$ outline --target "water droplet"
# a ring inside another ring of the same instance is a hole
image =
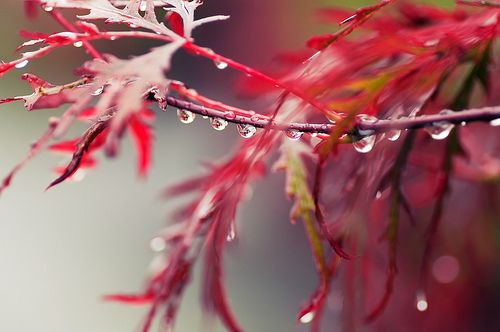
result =
[[[358,120],[366,123],[373,123],[379,120],[375,117],[370,115],[364,114],[358,114],[356,117]]]
[[[255,115],[251,116],[250,120],[253,122],[256,122],[260,120],[259,116]]]
[[[313,137],[317,137],[318,133],[316,132],[310,132],[310,136]]]
[[[146,11],[147,7],[147,1],[142,1],[140,5],[140,10],[142,11]]]
[[[376,137],[375,135],[372,135],[365,137],[360,140],[353,143],[355,150],[361,153],[366,153],[370,152],[373,148],[375,144]]]
[[[441,140],[447,138],[454,127],[454,124],[444,121],[440,122],[432,123],[432,125],[425,128],[423,129],[425,130],[430,134],[433,139],[437,140]],[[445,109],[439,112],[440,115],[453,114],[454,112],[455,111]]]
[[[43,8],[46,12],[50,12],[53,11],[54,7],[50,6],[44,6],[44,8]]]
[[[230,111],[227,111],[226,113],[225,111],[224,118],[228,120],[232,120],[235,119],[236,116],[234,112]]]
[[[381,191],[377,191],[375,197],[375,199],[380,199],[382,196],[382,192]]]
[[[27,66],[29,62],[28,60],[24,60],[20,62],[15,65],[15,68],[19,69],[23,68]]]
[[[234,223],[231,223],[229,231],[227,235],[226,240],[227,242],[231,242],[235,240],[236,238],[236,231]]]
[[[218,131],[222,131],[223,130],[227,127],[228,123],[226,120],[219,118],[212,118],[210,121],[212,128]]]
[[[488,123],[492,126],[500,126],[500,118],[498,118],[496,119],[492,120]]]
[[[160,237],[154,237],[150,242],[150,249],[156,252],[160,252],[166,249],[166,243],[164,238]]]
[[[257,130],[253,125],[243,124],[238,124],[237,127],[237,129],[241,137],[246,138],[248,138],[253,137]]]
[[[397,141],[401,135],[401,130],[397,129],[392,129],[394,130],[389,130],[386,134],[387,139],[390,141]]]
[[[298,140],[302,137],[303,133],[303,132],[300,131],[295,129],[288,129],[284,131],[286,135],[290,140]]]
[[[103,86],[101,87],[100,87],[93,92],[92,93],[93,96],[97,96],[103,93],[104,89],[104,86]]]
[[[462,121],[460,124],[462,127],[466,125],[467,124],[466,121]]]
[[[360,122],[362,123],[369,124],[377,122],[379,120],[375,117],[370,115],[364,114],[358,114],[356,117],[358,123]],[[358,132],[361,137],[369,137],[373,135],[374,131],[370,129],[364,130],[362,130],[358,128]]]
[[[117,37],[115,36],[111,36],[110,39],[111,40],[113,41],[117,39]]]
[[[214,63],[217,68],[221,70],[227,69],[228,65],[227,63],[217,59],[213,61],[215,62]]]
[[[138,28],[138,25],[134,24],[129,24],[129,27],[132,28]]]
[[[446,122],[436,122],[438,123],[434,123],[430,126],[424,128],[424,130],[430,134],[433,139],[437,140],[441,140],[446,139],[449,135],[454,126],[453,124]]]
[[[302,314],[302,315],[299,319],[299,321],[303,324],[307,324],[311,322],[314,319],[315,313],[314,311],[309,311]]]
[[[193,122],[195,119],[195,115],[193,112],[186,110],[182,109],[178,109],[177,111],[177,115],[180,121],[181,122],[185,124],[189,124]]]
[[[82,41],[78,41],[73,43],[74,47],[75,47],[79,48],[83,46],[83,42]]]
[[[427,310],[428,308],[428,304],[427,299],[425,293],[420,291],[421,292],[418,292],[416,296],[415,305],[418,311],[423,312]]]

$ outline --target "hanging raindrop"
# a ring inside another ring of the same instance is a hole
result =
[[[195,119],[195,115],[193,112],[186,110],[182,109],[178,109],[177,111],[177,115],[180,121],[181,122],[185,124],[189,124],[193,122]]]
[[[391,129],[385,133],[388,140],[393,142],[398,140],[401,135],[401,130],[399,129]],[[389,120],[395,120],[400,118],[396,118],[390,117]]]
[[[288,129],[284,131],[286,135],[290,140],[298,140],[302,137],[303,133],[303,132],[300,131],[295,129]]]
[[[101,87],[100,87],[93,92],[92,93],[93,96],[97,96],[102,94],[104,90],[104,86],[103,86]]]
[[[83,42],[81,41],[76,41],[78,42],[74,42],[73,45],[75,47],[79,48],[83,46]]]
[[[257,130],[253,125],[245,124],[238,124],[237,127],[238,132],[242,138],[248,138],[253,137]]]
[[[492,120],[488,123],[492,126],[500,126],[500,118],[498,118],[496,119]]]
[[[436,140],[441,140],[446,139],[449,135],[454,126],[453,124],[446,122],[436,122],[438,123],[434,123],[430,126],[424,128],[425,131],[430,134],[431,137]]]
[[[219,118],[211,118],[210,121],[212,128],[218,131],[222,131],[223,130],[227,127],[228,123],[226,120]]]
[[[217,68],[221,70],[227,69],[228,65],[227,63],[217,59],[213,61],[215,62],[214,63]]]
[[[425,293],[421,291],[419,291],[416,296],[415,303],[415,305],[418,311],[423,312],[427,310],[428,308],[428,302]]]
[[[306,324],[310,323],[314,319],[315,313],[315,312],[311,310],[304,313],[300,316],[299,320],[302,324]]]
[[[235,240],[236,238],[236,231],[235,226],[233,221],[230,226],[229,232],[228,233],[226,237],[226,241],[229,242],[231,242]]]
[[[454,127],[454,124],[444,121],[440,121],[442,122],[438,122],[432,123],[432,125],[424,128],[424,130],[430,134],[433,139],[438,140],[442,140],[448,137],[451,131]],[[451,110],[442,110],[442,111],[438,113],[442,115],[453,113],[455,113]]]
[[[353,143],[355,150],[361,153],[366,153],[370,152],[373,148],[375,144],[376,137],[375,135],[371,135],[363,138]]]

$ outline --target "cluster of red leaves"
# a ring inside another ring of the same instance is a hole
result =
[[[445,140],[433,140],[426,133],[413,131],[388,133],[390,141],[354,130],[356,116],[361,114],[387,119],[437,113],[443,109],[461,111],[471,107],[496,105],[500,98],[499,85],[491,80],[499,72],[498,53],[495,43],[499,35],[500,11],[493,6],[473,10],[457,9],[451,12],[431,6],[418,6],[386,0],[358,10],[353,14],[332,8],[321,12],[322,18],[342,25],[336,33],[313,37],[306,44],[317,52],[303,62],[301,57],[285,56],[286,75],[279,81],[193,44],[191,30],[203,23],[226,18],[218,17],[194,20],[193,12],[201,2],[177,0],[118,1],[96,0],[25,0],[27,14],[32,18],[41,4],[67,31],[55,35],[24,33],[30,40],[21,46],[41,46],[38,50],[22,53],[20,59],[0,65],[0,75],[61,46],[81,43],[94,58],[80,68],[81,80],[57,87],[29,73],[23,76],[33,89],[32,95],[3,99],[0,103],[23,100],[27,109],[54,108],[67,103],[72,104],[59,119],[52,119],[47,131],[4,181],[1,191],[8,186],[13,175],[52,138],[60,138],[75,118],[90,122],[88,129],[78,138],[53,144],[49,150],[73,155],[69,166],[56,170],[61,174],[50,186],[57,184],[74,175],[77,170],[95,166],[94,153],[103,148],[108,155],[115,155],[120,138],[127,129],[136,144],[139,173],[144,176],[150,163],[152,114],[146,109],[153,99],[165,109],[165,96],[170,89],[183,97],[208,106],[244,115],[251,113],[206,98],[165,77],[173,53],[179,48],[224,63],[254,77],[248,86],[254,92],[273,91],[277,87],[285,89],[269,118],[283,122],[327,120],[336,121],[336,126],[330,134],[322,136],[304,135],[301,140],[292,142],[268,128],[240,144],[236,153],[221,164],[210,166],[206,174],[169,189],[165,196],[171,198],[190,193],[197,197],[175,214],[177,222],[160,235],[167,247],[161,266],[149,277],[146,289],[137,295],[111,295],[106,299],[129,303],[151,305],[141,330],[148,331],[159,310],[164,309],[162,323],[168,328],[173,326],[180,300],[197,259],[204,254],[203,303],[206,310],[217,315],[229,331],[242,331],[229,307],[223,281],[222,258],[227,241],[234,238],[236,212],[253,182],[266,172],[266,162],[279,149],[280,158],[274,167],[287,175],[286,191],[293,203],[290,218],[303,223],[319,279],[319,285],[297,316],[302,323],[311,322],[312,331],[319,330],[322,315],[328,310],[325,303],[335,276],[338,288],[342,283],[344,327],[355,329],[363,322],[395,326],[398,320],[416,321],[420,319],[411,302],[429,300],[434,308],[427,330],[439,330],[443,327],[434,323],[444,315],[460,312],[461,320],[446,322],[445,330],[454,330],[471,322],[474,312],[464,303],[449,304],[437,299],[444,291],[428,278],[430,264],[436,252],[453,253],[461,262],[484,270],[491,266],[492,255],[477,250],[470,238],[449,229],[458,226],[485,242],[488,250],[497,244],[487,231],[498,214],[498,181],[500,177],[500,148],[497,129],[486,124],[451,129]],[[96,39],[113,39],[123,37],[152,38],[169,43],[146,54],[127,60],[101,55],[88,43]],[[57,12],[58,8],[89,9],[83,20],[102,19],[109,23],[122,23],[149,31],[118,32],[102,31],[94,24],[84,21],[69,23]],[[473,272],[463,270],[455,286],[445,290],[449,296],[464,293],[471,297],[477,293],[465,287],[476,278]],[[347,130],[351,139],[369,145],[370,154],[361,154],[342,143]],[[167,6],[166,15],[158,22],[155,7]],[[400,248],[399,238],[422,245]],[[449,206],[461,206],[460,217]],[[476,222],[481,213],[485,222]],[[410,226],[399,222],[408,218]]]

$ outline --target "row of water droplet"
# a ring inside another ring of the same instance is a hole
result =
[[[354,149],[361,153],[367,153],[371,151],[377,141],[385,137],[390,141],[397,141],[401,135],[402,130],[398,129],[393,129],[384,133],[378,134],[368,130],[358,132],[363,137],[352,144]],[[447,138],[454,127],[452,123],[443,121],[439,122],[435,122],[430,125],[423,129],[435,140],[442,140]],[[229,125],[228,120],[232,120],[237,116],[232,112],[226,112],[224,116],[226,118],[212,117],[209,119],[211,125],[215,130],[220,131],[224,130]],[[257,128],[250,124],[237,124],[238,133],[244,138],[249,138],[255,135]],[[185,124],[190,124],[195,120],[196,114],[188,110],[182,109],[177,109],[177,115],[180,121]],[[303,132],[292,128],[285,130],[286,136],[292,140],[298,140],[303,136]],[[359,120],[366,122],[376,122],[378,119],[372,116],[362,114],[357,116]],[[500,119],[494,119],[489,123],[493,126],[500,126]],[[448,114],[454,111],[448,110],[443,110],[439,114]],[[256,115],[254,120],[252,116],[252,121],[258,121],[259,119]],[[311,133],[311,136],[316,136],[318,133]],[[204,118],[210,118],[205,115]],[[465,122],[461,124],[466,125]]]
[[[372,150],[377,140],[379,140],[385,137],[390,141],[397,141],[400,136],[401,136],[402,130],[398,129],[393,129],[377,135],[372,132],[365,132],[360,134],[363,138],[353,143],[354,148],[361,153],[367,153]],[[455,126],[454,124],[446,121],[441,121],[439,122],[434,122],[428,126],[424,127],[424,130],[435,140],[442,140],[447,138]],[[358,119],[367,122],[376,122],[377,118],[367,115],[362,114],[358,115]],[[500,118],[490,120],[489,124],[492,126],[500,126]],[[455,113],[451,110],[442,110],[439,114],[443,115]],[[466,121],[459,124],[462,126],[466,125]],[[399,121],[404,118],[398,118]]]
[[[229,123],[227,119],[231,120],[235,118],[235,114],[232,112],[226,112],[225,119],[217,117],[213,117],[203,116],[205,118],[209,118],[210,124],[212,128],[218,131],[222,131],[227,127]],[[237,124],[237,129],[240,136],[244,138],[248,138],[253,137],[257,133],[257,129],[254,125],[248,124]],[[178,109],[177,114],[178,118],[181,123],[188,124],[193,123],[196,117],[196,114],[188,110],[182,109]],[[284,132],[288,138],[292,140],[297,140],[301,138],[304,133],[300,131],[295,129],[288,129]],[[254,120],[259,120],[259,117]]]

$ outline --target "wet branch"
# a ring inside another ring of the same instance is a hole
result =
[[[387,132],[393,130],[418,129],[427,127],[441,123],[461,124],[473,122],[490,122],[494,120],[500,119],[500,106],[471,109],[450,113],[419,116],[414,118],[404,118],[396,120],[378,120],[374,121],[366,120],[357,120],[354,130],[364,132],[368,132],[370,135]],[[329,123],[280,123],[270,120],[266,115],[256,114],[250,117],[234,113],[230,111],[224,111],[196,104],[170,96],[166,97],[167,105],[180,109],[186,110],[199,115],[215,118],[220,118],[232,123],[251,125],[257,128],[269,128],[277,130],[296,130],[305,133],[329,134],[335,126],[335,124]]]

